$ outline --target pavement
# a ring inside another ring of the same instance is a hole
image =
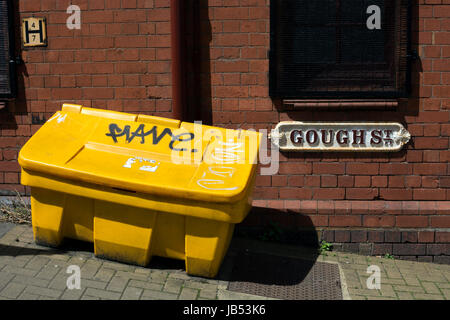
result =
[[[209,279],[187,275],[183,267],[183,262],[167,259],[158,261],[145,268],[96,258],[91,250],[82,246],[69,247],[57,249],[39,246],[34,243],[31,226],[0,223],[0,300],[186,300],[260,300],[275,299],[262,296],[253,295],[227,290],[232,266],[240,262],[233,259],[237,251],[245,249],[250,252],[263,253],[286,257],[312,259],[312,270],[315,263],[330,263],[338,266],[343,300],[450,300],[450,265],[415,262],[329,251],[313,255],[309,249],[291,245],[234,237],[217,279]],[[68,273],[68,266],[80,266],[80,289],[68,289],[68,280],[72,273]],[[368,269],[379,271],[380,279],[380,288],[368,289],[367,279],[371,276],[371,284],[374,273],[368,273]]]

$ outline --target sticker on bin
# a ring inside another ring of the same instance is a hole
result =
[[[134,158],[129,158],[123,166],[125,168],[132,168],[133,163],[141,163],[139,164],[145,163],[149,163],[153,165],[145,165],[139,166],[139,170],[150,172],[155,172],[158,168],[160,164],[160,162],[156,162],[155,160],[147,159],[139,157],[132,157]]]

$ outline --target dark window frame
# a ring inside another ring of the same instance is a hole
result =
[[[393,72],[396,77],[399,73],[404,79],[401,86],[401,90],[383,91],[370,90],[366,91],[359,90],[345,91],[341,90],[329,91],[313,91],[291,90],[283,88],[278,84],[278,78],[281,72],[277,70],[280,65],[280,60],[277,45],[276,37],[279,36],[278,14],[279,2],[284,0],[271,0],[270,15],[270,41],[269,64],[269,94],[272,98],[293,99],[391,99],[406,98],[410,96],[411,92],[411,60],[415,56],[411,54],[411,28],[412,6],[411,1],[399,0],[394,0],[400,11],[396,13],[395,19],[395,23],[400,28],[406,24],[406,28],[392,30],[391,32],[395,32],[394,37],[401,36],[406,38],[406,45],[398,49],[394,46],[395,59],[404,59],[403,64],[404,70]],[[340,65],[336,62],[333,66],[338,70]],[[403,49],[403,55],[399,52]],[[406,22],[402,21],[406,18]],[[401,70],[399,66],[397,70]]]
[[[10,89],[8,93],[4,94],[0,93],[0,99],[4,100],[16,98],[17,94],[17,87],[16,70],[15,47],[15,40],[14,17],[14,13],[13,0],[6,0],[7,6],[7,11],[6,15],[8,20],[8,28],[7,33],[8,31],[9,47],[9,59],[8,63],[9,67],[9,85]]]

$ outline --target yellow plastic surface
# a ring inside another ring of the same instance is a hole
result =
[[[197,125],[164,118],[116,112],[65,104],[63,108],[45,123],[20,151],[19,162],[22,167],[22,184],[31,186],[32,220],[35,239],[38,243],[54,246],[59,246],[65,237],[93,242],[96,256],[144,266],[148,264],[153,255],[186,260],[186,273],[213,278],[217,273],[230,241],[235,224],[242,221],[250,209],[252,191],[256,174],[256,163],[261,135],[253,131],[233,130]]]

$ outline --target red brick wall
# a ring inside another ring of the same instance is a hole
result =
[[[198,15],[187,18],[187,30],[197,30],[198,40],[188,40],[187,64],[190,71],[188,89],[190,118],[202,115],[204,121],[219,126],[238,128],[272,129],[279,121],[294,120],[309,121],[395,121],[403,123],[412,135],[412,140],[402,151],[394,153],[284,153],[280,155],[280,168],[277,175],[257,177],[254,206],[272,208],[277,214],[265,219],[253,213],[245,223],[249,225],[266,223],[272,219],[289,226],[282,213],[287,211],[306,216],[302,221],[324,231],[320,236],[332,242],[352,243],[351,236],[337,236],[342,231],[384,232],[390,230],[416,233],[417,237],[400,237],[397,244],[415,243],[425,245],[402,255],[411,257],[439,256],[429,244],[444,244],[444,255],[449,256],[450,204],[450,154],[449,147],[450,125],[450,0],[417,0],[413,8],[412,45],[421,58],[412,65],[412,95],[393,110],[368,109],[362,110],[286,110],[279,101],[274,101],[268,96],[269,4],[269,0],[201,0]],[[19,69],[20,97],[0,113],[0,190],[26,191],[19,183],[19,167],[16,160],[18,151],[30,135],[38,129],[41,122],[61,107],[62,102],[73,102],[92,107],[165,116],[171,116],[170,32],[168,0],[19,0],[20,17],[35,15],[47,17],[49,42],[47,48],[21,50],[25,65]],[[70,2],[81,7],[81,30],[68,30],[65,25],[68,15],[65,11]],[[424,241],[423,232],[433,232]],[[361,242],[371,242],[367,234]],[[186,12],[193,13],[190,5]],[[192,24],[196,18],[197,29]]]

